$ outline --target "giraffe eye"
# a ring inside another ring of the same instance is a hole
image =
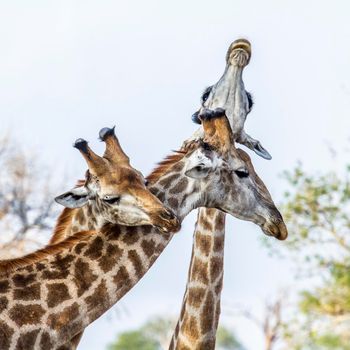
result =
[[[109,204],[116,204],[120,202],[120,196],[113,196],[115,197],[109,196],[105,196],[103,199],[103,201]]]
[[[244,168],[240,168],[240,169],[235,170],[236,175],[240,178],[245,178],[249,176],[249,174],[248,170]]]

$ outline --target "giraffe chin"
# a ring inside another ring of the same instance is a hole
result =
[[[278,223],[268,222],[266,222],[262,227],[263,232],[267,235],[270,236],[272,236],[279,240],[285,240],[288,236],[288,231],[286,226],[284,222],[282,221]]]

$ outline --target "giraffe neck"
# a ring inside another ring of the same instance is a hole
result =
[[[182,305],[180,316],[173,335],[169,349],[174,350],[198,350],[202,349],[211,350],[215,350],[216,333],[219,320],[221,295],[223,280],[224,247],[225,229],[225,214],[219,210],[213,209],[201,208],[198,213],[198,217],[195,229],[194,236],[191,260],[189,270],[188,279]]]
[[[97,209],[94,205],[93,202],[89,202],[87,205],[81,208],[73,209],[65,208],[60,215],[58,219],[52,236],[49,243],[50,245],[59,243],[78,232],[90,230],[97,230],[101,228],[105,223],[105,221]]]
[[[81,239],[75,238],[79,233],[68,239],[76,239],[75,244],[51,255],[43,252],[34,253],[20,260],[4,261],[0,263],[0,314],[0,349],[14,349],[20,344],[22,348],[55,349],[69,342],[87,326],[100,316],[122,297],[137,283],[153,264],[172,238],[173,234],[165,234],[150,226],[129,227],[117,225],[106,225],[99,231],[95,231]],[[207,205],[199,192],[195,195],[193,186],[188,184],[189,180],[180,174],[181,172],[167,171],[151,186],[151,190],[167,204],[181,220],[195,207]],[[18,261],[26,261],[20,268]],[[65,240],[57,245],[67,244]],[[55,249],[54,245],[47,249]]]

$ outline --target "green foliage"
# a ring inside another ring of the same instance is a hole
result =
[[[159,345],[156,341],[145,334],[142,329],[138,329],[140,330],[128,331],[120,334],[117,339],[115,343],[108,346],[108,350],[159,350],[161,349]]]
[[[138,329],[124,332],[119,334],[116,341],[108,347],[108,350],[158,350],[167,349],[170,343],[171,337],[175,328],[176,320],[170,317],[161,317],[153,317]],[[217,350],[245,350],[235,337],[233,333],[227,328],[221,325],[218,329],[216,347]]]
[[[234,333],[224,326],[220,325],[218,328],[216,342],[216,346],[217,350],[242,350],[244,349],[240,343],[236,338],[234,335]]]
[[[321,175],[308,175],[299,164],[292,172],[286,172],[284,176],[289,185],[289,189],[286,193],[282,211],[289,230],[289,236],[287,242],[279,246],[279,255],[291,258],[300,272],[307,273],[307,277],[315,277],[316,284],[312,284],[300,294],[297,315],[290,324],[286,326],[285,339],[289,349],[302,350],[350,350],[350,181],[350,166],[346,167],[344,174],[340,176],[333,172]],[[271,244],[265,243],[272,250]]]

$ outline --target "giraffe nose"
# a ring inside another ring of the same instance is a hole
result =
[[[171,210],[165,209],[160,212],[157,216],[160,220],[159,221],[156,225],[162,232],[177,232],[180,228],[181,226],[179,220]]]
[[[246,66],[249,62],[251,55],[251,45],[249,41],[241,38],[234,41],[230,46],[228,50],[226,58],[227,64],[237,65],[238,66],[242,67]]]

